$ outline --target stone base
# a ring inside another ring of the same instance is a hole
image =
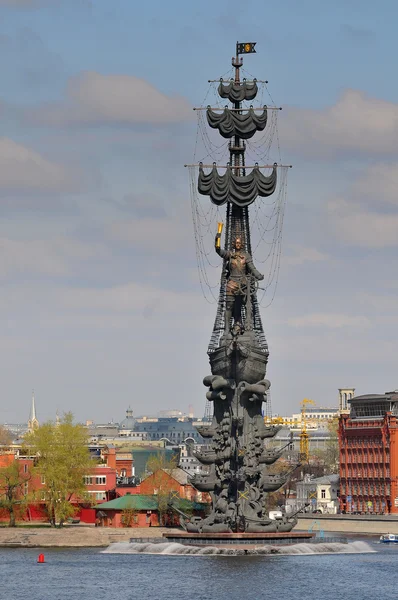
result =
[[[178,543],[186,545],[197,546],[235,547],[256,546],[268,544],[271,545],[288,545],[300,543],[311,542],[315,537],[316,533],[300,532],[260,533],[201,533],[175,532],[168,532],[163,534],[163,539],[173,543]]]

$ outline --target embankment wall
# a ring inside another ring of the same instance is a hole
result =
[[[369,535],[380,535],[386,533],[393,533],[398,534],[398,519],[390,516],[361,516],[339,515],[308,515],[300,516],[296,529],[306,531],[312,526],[314,533],[320,529],[326,532],[332,532],[348,534]]]
[[[163,533],[177,531],[159,527],[145,528],[106,528],[81,525],[77,526],[68,526],[61,529],[20,527],[14,528],[0,527],[0,547],[35,547],[39,548],[54,547],[105,547],[114,542],[128,542],[130,538],[157,538],[162,537]],[[299,518],[295,531],[308,531],[311,527],[315,533],[320,530],[348,535],[371,535],[378,536],[384,533],[398,533],[398,519],[386,517],[366,517],[342,515],[329,516],[325,515],[307,515]]]
[[[84,526],[71,526],[59,529],[47,528],[28,528],[22,527],[12,528],[0,527],[0,547],[38,547],[42,548],[49,547],[106,547],[111,543],[128,541],[133,537],[161,537],[163,533],[169,531],[167,528],[125,528],[108,528]]]

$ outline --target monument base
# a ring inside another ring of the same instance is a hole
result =
[[[233,547],[237,548],[241,548],[267,545],[288,545],[300,543],[311,542],[315,537],[315,533],[303,532],[257,533],[208,533],[170,532],[162,534],[163,539],[172,543],[176,543],[193,546],[212,546],[221,548],[224,547],[229,548]]]

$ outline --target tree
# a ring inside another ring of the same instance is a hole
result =
[[[286,507],[292,491],[295,490],[295,485],[301,474],[301,466],[291,462],[292,461],[282,456],[278,461],[271,465],[267,469],[267,473],[272,474],[284,474],[289,473],[289,476],[284,486],[282,486],[279,490],[267,494],[265,505],[266,509],[269,510],[282,507]]]
[[[174,454],[170,459],[164,452],[150,456],[147,462],[146,469],[148,471],[152,474],[153,492],[157,497],[160,525],[164,524],[166,514],[169,514],[169,504],[174,487],[172,479],[173,477],[173,472],[177,469],[178,461],[178,457]]]
[[[66,413],[58,423],[47,422],[26,436],[25,440],[36,460],[35,472],[41,476],[44,487],[40,489],[40,500],[44,501],[51,526],[55,527],[57,522],[61,527],[66,519],[75,515],[77,508],[70,503],[72,499],[76,501],[89,500],[84,481],[84,477],[93,465],[92,460],[89,453],[87,431],[82,425],[73,423],[73,413]]]
[[[326,442],[324,449],[314,452],[312,459],[319,462],[323,465],[324,473],[331,474],[339,474],[339,453],[338,430],[338,419],[336,418],[329,421],[327,427],[329,438]]]
[[[31,477],[29,473],[24,473],[23,468],[19,461],[14,459],[9,465],[0,469],[0,508],[5,509],[9,515],[9,527],[16,527],[16,510],[18,507],[22,507],[26,504],[25,485],[30,478]]]
[[[4,425],[0,425],[0,446],[6,446],[10,444],[12,440],[12,437],[10,432]]]
[[[122,510],[121,521],[123,527],[129,528],[138,523],[138,519],[139,513],[136,509],[132,508],[127,508]]]

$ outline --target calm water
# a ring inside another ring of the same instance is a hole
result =
[[[190,598],[197,600],[231,600],[279,598],[289,600],[318,600],[322,598],[344,600],[364,600],[369,597],[379,600],[395,600],[397,593],[394,582],[398,559],[398,544],[394,546],[376,544],[374,540],[366,540],[376,553],[267,556],[178,556],[104,553],[96,549],[0,549],[0,598],[12,600],[133,600],[137,599],[164,600],[186,600]],[[36,564],[39,552],[45,552],[46,565]]]

